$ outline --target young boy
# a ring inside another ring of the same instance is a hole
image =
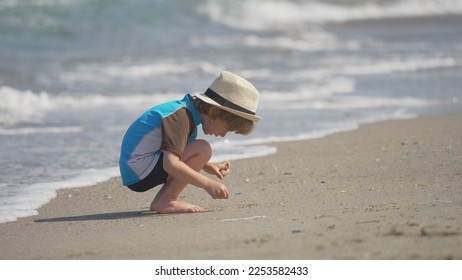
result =
[[[188,94],[181,100],[173,101],[153,107],[138,118],[128,129],[123,139],[119,164],[123,184],[133,191],[144,192],[158,185],[163,184],[150,206],[151,211],[156,211],[160,213],[199,212],[204,208],[177,199],[188,183],[205,190],[215,199],[227,199],[230,195],[226,186],[199,173],[200,170],[216,176],[221,180],[230,172],[230,162],[216,163],[209,162],[212,154],[211,146],[204,140],[197,140],[197,127],[200,123],[205,134],[224,137],[230,131],[245,135],[251,132],[255,123],[261,119],[256,113],[260,95],[256,88],[248,81],[230,72],[222,71],[220,75],[205,92],[194,96]]]

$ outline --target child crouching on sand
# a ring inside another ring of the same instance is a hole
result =
[[[248,81],[230,72],[222,71],[220,75],[205,92],[194,96],[186,94],[183,99],[166,103],[153,107],[138,118],[128,129],[123,139],[119,164],[123,184],[133,191],[144,192],[161,184],[164,184],[151,203],[150,209],[159,213],[200,212],[204,208],[177,199],[188,183],[206,190],[213,199],[226,199],[230,196],[226,186],[199,173],[200,169],[221,179],[230,171],[230,162],[216,163],[209,162],[212,154],[211,146],[204,140],[197,140],[197,126],[201,124],[204,134],[224,137],[230,131],[245,135],[251,133],[255,123],[261,119],[256,113],[260,95],[256,88]]]

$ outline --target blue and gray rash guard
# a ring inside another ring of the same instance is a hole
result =
[[[169,102],[159,105],[153,107],[140,116],[127,130],[122,142],[119,164],[123,185],[128,186],[136,183],[148,176],[156,165],[162,151],[168,151],[176,154],[180,157],[187,143],[197,138],[197,126],[202,123],[199,114],[194,107],[192,103],[192,95],[186,94],[183,99]]]

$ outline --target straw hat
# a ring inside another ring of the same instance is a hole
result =
[[[205,93],[196,94],[195,96],[205,102],[220,108],[236,115],[254,122],[257,122],[262,118],[256,115],[256,111],[260,96],[258,90],[249,82],[243,78],[227,71],[222,71],[219,76],[206,91]]]

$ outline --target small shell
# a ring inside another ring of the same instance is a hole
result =
[[[225,177],[226,176],[230,173],[228,172],[230,171],[224,169],[220,170],[220,173],[223,174],[221,175]]]

